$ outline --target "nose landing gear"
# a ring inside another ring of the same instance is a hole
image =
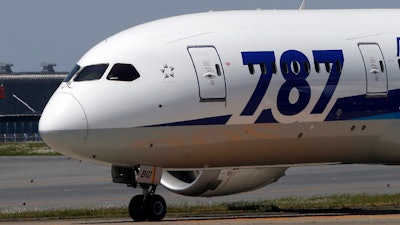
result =
[[[161,221],[165,217],[167,208],[166,203],[163,197],[159,195],[154,194],[155,189],[155,185],[151,185],[151,190],[149,193],[148,188],[143,188],[145,194],[141,195],[137,195],[132,198],[129,204],[129,214],[132,219],[137,222],[142,221]]]
[[[156,195],[155,192],[157,186],[160,182],[162,174],[162,168],[158,167],[148,166],[144,166],[144,165],[132,167],[128,167],[113,165],[112,168],[112,175],[114,183],[123,183],[127,184],[127,186],[135,188],[139,187],[143,189],[143,194],[134,196],[131,200],[128,208],[130,217],[135,221],[161,221],[165,217],[167,208],[164,198],[159,195]]]

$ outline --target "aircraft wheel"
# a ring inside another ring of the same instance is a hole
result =
[[[145,210],[145,205],[144,200],[143,202],[144,196],[142,195],[135,195],[131,200],[129,204],[129,214],[131,218],[135,221],[139,222],[140,221],[145,221],[147,220],[147,216]]]
[[[149,221],[160,221],[165,217],[167,208],[166,205],[166,203],[163,197],[159,195],[150,195],[147,200],[146,203],[146,209],[147,217]]]

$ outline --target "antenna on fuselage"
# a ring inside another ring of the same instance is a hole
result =
[[[307,0],[302,0],[302,2],[300,6],[299,10],[301,10],[305,9],[306,1]]]

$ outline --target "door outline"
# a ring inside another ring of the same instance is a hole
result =
[[[366,93],[367,97],[387,97],[388,87],[387,69],[383,53],[378,43],[358,43],[358,45],[362,58],[364,64],[366,87]],[[375,51],[375,54],[371,54],[371,51]]]
[[[227,94],[226,81],[224,68],[221,61],[219,54],[215,46],[209,45],[197,45],[195,46],[188,46],[187,49],[193,65],[196,75],[198,87],[200,102],[225,102]],[[206,58],[202,59],[195,51],[200,49],[206,53],[208,52],[215,59],[211,59],[213,65],[206,67]],[[211,89],[211,92],[207,89]],[[217,83],[217,85],[214,84]]]

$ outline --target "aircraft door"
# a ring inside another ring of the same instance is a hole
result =
[[[215,47],[211,46],[193,46],[188,48],[189,53],[191,57],[196,73],[198,82],[199,90],[200,101],[226,101],[226,86],[224,72],[221,61],[219,57],[218,53]]]
[[[367,87],[366,89],[367,95],[378,96],[386,96],[388,89],[388,83],[385,62],[380,48],[378,44],[374,43],[360,43],[359,47],[364,63],[366,75],[366,79]]]

